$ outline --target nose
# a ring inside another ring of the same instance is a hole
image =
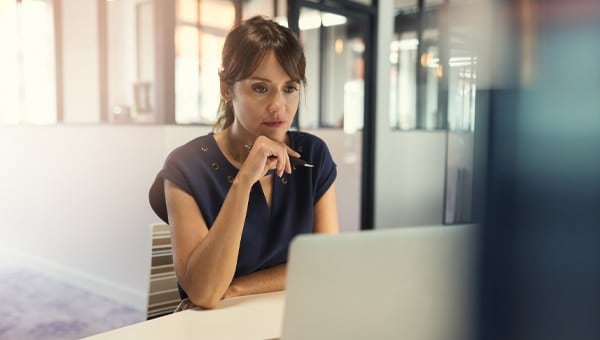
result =
[[[274,91],[272,97],[268,106],[268,111],[271,113],[277,113],[285,107],[285,102],[284,93],[281,91]]]

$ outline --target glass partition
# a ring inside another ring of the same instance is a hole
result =
[[[474,18],[468,14],[473,12],[473,4],[468,1],[436,0],[397,0],[394,21],[394,32],[390,48],[391,73],[390,78],[390,105],[389,124],[391,129],[398,132],[425,131],[432,131],[445,134],[445,167],[443,199],[443,223],[447,224],[470,223],[473,219],[473,163],[476,87],[477,81],[477,57],[474,46]]]
[[[299,128],[306,129],[323,127],[332,128],[343,128],[348,134],[363,129],[364,105],[364,31],[360,22],[344,16],[304,7],[300,11],[299,23],[300,37],[305,49],[307,60],[307,88],[305,100],[301,101],[299,116]]]
[[[431,130],[448,129],[452,131],[472,131],[474,124],[476,81],[476,64],[477,58],[472,49],[472,33],[468,22],[459,22],[447,14],[457,10],[457,5],[447,1],[426,1],[419,3],[411,2],[399,2],[400,7],[395,17],[394,38],[390,46],[391,79],[390,102],[390,128],[400,130]]]
[[[468,27],[453,27],[450,31],[449,57],[448,66],[448,129],[451,131],[473,131],[475,121],[476,72],[477,57],[473,50],[473,34]]]

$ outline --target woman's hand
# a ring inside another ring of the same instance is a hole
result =
[[[299,153],[290,148],[284,143],[276,141],[264,136],[258,136],[252,145],[248,145],[249,153],[238,174],[248,179],[253,183],[257,181],[265,175],[270,170],[276,170],[277,175],[281,177],[284,172],[291,174],[292,168],[289,157],[300,157]]]

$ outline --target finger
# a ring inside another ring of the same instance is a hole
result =
[[[270,156],[276,160],[276,172],[279,177],[281,177],[288,167],[289,160],[288,156],[286,152],[287,150],[283,144],[284,148],[283,146],[280,151],[274,152],[272,152],[272,156]]]
[[[297,158],[301,157],[301,154],[296,151],[288,146],[286,145],[285,144],[287,154],[292,157]]]
[[[277,174],[279,174],[278,167],[277,169],[278,163],[278,158],[274,157],[270,157],[265,161],[264,174],[265,175],[267,175],[270,170],[276,170]]]
[[[287,169],[286,164],[287,159],[287,155],[284,154],[277,158],[277,175],[280,177],[282,177],[284,171]]]
[[[286,155],[286,159],[285,170],[286,173],[291,174],[292,172],[292,165],[289,156]]]
[[[275,165],[275,168],[278,174],[281,172],[284,167],[284,162],[283,158],[286,156],[280,152],[272,152],[274,151],[270,152],[270,156],[268,158],[274,161]]]
[[[292,173],[292,167],[290,159],[290,156],[294,157],[298,157],[301,155],[286,145],[284,144],[283,143],[284,149],[283,157],[281,157],[282,162],[281,166],[280,177],[282,176],[284,172],[290,174]]]

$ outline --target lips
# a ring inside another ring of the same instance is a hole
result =
[[[285,122],[280,120],[276,120],[274,121],[269,121],[262,123],[265,125],[269,127],[280,127],[285,125]]]

